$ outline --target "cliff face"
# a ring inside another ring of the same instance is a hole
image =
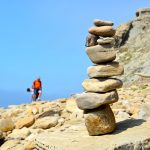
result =
[[[121,25],[117,28],[116,35],[115,34],[116,43],[115,45],[118,52],[119,58],[118,56],[119,61],[123,63],[125,66],[125,73],[123,77],[124,82],[128,84],[141,79],[141,77],[136,75],[136,73],[150,75],[150,59],[149,61],[150,55],[150,8],[148,9],[149,8],[145,9],[141,9],[136,12],[136,18],[133,20]]]

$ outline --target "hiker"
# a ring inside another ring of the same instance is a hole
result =
[[[33,101],[37,101],[35,100],[40,101],[40,98],[42,94],[42,83],[40,77],[39,77],[33,82],[32,86],[33,92],[32,97]]]

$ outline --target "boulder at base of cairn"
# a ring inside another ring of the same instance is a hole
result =
[[[115,34],[115,28],[114,30],[112,26],[102,26],[100,27],[92,27],[88,30],[89,32],[90,33],[94,35],[106,37],[113,37]]]
[[[98,19],[95,19],[93,22],[94,25],[97,26],[113,26],[114,23],[110,21],[106,21]]]
[[[121,88],[123,84],[121,80],[113,78],[100,78],[96,79],[92,78],[94,79],[87,79],[83,81],[82,85],[85,90],[85,91],[90,92],[96,92],[94,93],[101,92],[106,92],[116,89]]]
[[[97,64],[105,62],[109,62],[115,60],[116,56],[116,53],[113,48],[112,45],[108,44],[106,45],[95,45],[97,46],[88,47],[86,48],[86,52],[88,56],[93,63]]]
[[[118,95],[116,90],[113,91],[105,93],[87,93],[77,94],[76,97],[76,101],[79,108],[83,110],[98,108],[100,106],[106,104],[110,104],[118,101]]]
[[[88,131],[89,135],[95,135],[106,134],[111,132],[114,131],[114,130],[116,126],[115,118],[113,113],[109,105],[103,105],[99,107],[99,108],[91,110],[86,110],[85,113],[84,118],[85,116],[85,124]]]
[[[122,75],[124,73],[124,69],[123,65],[119,64],[119,62],[111,62],[109,63],[103,64],[95,66],[92,66],[88,68],[87,72],[89,77],[92,78],[105,77],[109,77],[113,76]]]

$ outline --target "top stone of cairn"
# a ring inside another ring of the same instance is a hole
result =
[[[110,21],[106,21],[98,19],[95,19],[93,22],[94,25],[99,27],[100,26],[113,26],[114,24],[114,23]]]

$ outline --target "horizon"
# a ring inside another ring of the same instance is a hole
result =
[[[121,24],[135,18],[135,13],[137,9],[142,8],[150,7],[150,2],[143,0],[136,2],[129,0],[122,2],[118,0],[112,2],[106,1],[102,2],[95,0],[91,2],[87,1],[78,1],[70,2],[69,0],[61,1],[42,1],[37,0],[29,1],[30,0],[22,1],[17,0],[9,1],[0,2],[0,16],[1,20],[0,29],[0,45],[1,53],[0,66],[1,70],[0,87],[0,107],[6,107],[9,105],[13,105],[27,103],[31,103],[31,94],[26,92],[27,88],[31,87],[33,80],[38,76],[40,76],[43,84],[43,91],[42,100],[51,100],[68,97],[72,94],[79,93],[83,91],[82,85],[81,85],[84,79],[88,78],[86,73],[87,67],[91,66],[92,64],[85,52],[85,39],[88,34],[87,30],[92,26],[92,21],[97,18],[104,20],[109,20],[113,22],[115,28]]]

